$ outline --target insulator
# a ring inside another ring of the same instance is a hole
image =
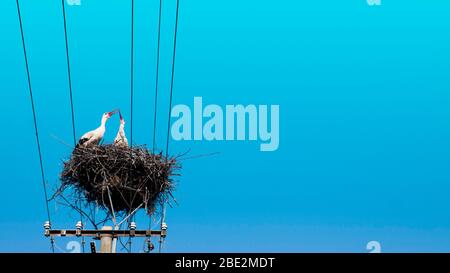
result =
[[[51,226],[50,221],[46,221],[44,224],[44,228],[47,230],[51,229]]]
[[[82,229],[83,227],[83,225],[81,221],[78,221],[76,224],[76,229]]]
[[[131,222],[129,226],[130,228],[130,230],[135,230],[137,226],[135,222]]]
[[[166,223],[163,222],[161,225],[161,229],[163,230],[167,230],[168,227]]]

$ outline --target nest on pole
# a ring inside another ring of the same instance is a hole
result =
[[[154,213],[156,205],[164,202],[175,186],[171,177],[179,174],[175,173],[180,167],[175,158],[167,158],[161,154],[152,154],[143,146],[128,147],[124,146],[117,146],[108,144],[89,147],[78,147],[74,149],[70,159],[64,162],[63,170],[60,176],[62,182],[56,195],[62,195],[65,190],[71,188],[83,196],[89,204],[95,204],[111,214],[130,213],[141,208],[145,209],[148,214]]]

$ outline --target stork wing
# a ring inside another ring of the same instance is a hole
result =
[[[77,146],[77,147],[81,145],[82,145],[88,141],[94,136],[94,132],[92,131],[85,133],[79,140]]]

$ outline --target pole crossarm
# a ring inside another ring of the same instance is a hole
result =
[[[167,237],[167,230],[86,230],[74,229],[68,230],[62,229],[58,230],[46,229],[44,234],[46,237],[53,236],[65,237],[68,236],[80,236],[93,237],[98,240],[101,236],[108,235],[112,236],[113,238],[122,237],[146,237],[159,236],[163,238]]]

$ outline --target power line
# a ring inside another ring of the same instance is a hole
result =
[[[70,100],[71,109],[72,127],[73,137],[74,147],[76,144],[76,138],[75,121],[74,114],[73,95],[72,88],[71,71],[70,67],[69,48],[67,30],[66,16],[65,7],[65,0],[62,0],[62,8],[64,27],[65,40],[66,50],[66,57],[67,61],[68,79],[69,90]]]
[[[131,0],[131,53],[131,57],[130,78],[130,128],[130,138],[131,140],[130,145],[132,148],[133,144],[133,103],[134,83],[134,0]]]
[[[153,140],[152,151],[153,155],[155,154],[156,138],[156,134],[157,112],[157,106],[158,94],[159,76],[159,72],[160,50],[160,44],[161,30],[162,0],[160,0],[159,3],[158,27],[157,46],[157,54],[156,69],[155,86],[155,90],[154,111],[154,117],[153,136]],[[150,213],[149,215],[149,229],[151,229],[152,221],[152,217]]]
[[[170,126],[171,110],[172,106],[173,90],[174,76],[175,68],[176,52],[177,32],[178,28],[179,0],[177,0],[176,11],[175,31],[174,32],[174,43],[173,47],[172,64],[171,78],[170,91],[170,98],[169,102],[168,121],[167,131],[166,148],[166,160],[169,152],[169,146]]]
[[[36,140],[38,151],[40,166],[43,187],[46,205],[47,217],[50,224],[51,220],[50,214],[47,190],[45,181],[45,177],[43,163],[41,150],[39,137],[38,130],[36,114],[33,95],[30,76],[28,60],[23,29],[22,19],[20,9],[19,0],[16,0],[19,21],[22,41],[23,48],[27,75],[28,85],[31,104],[35,131]],[[52,252],[55,252],[53,241],[51,238],[52,246]]]
[[[133,145],[133,104],[134,82],[134,0],[131,0],[131,54],[130,59],[131,57],[130,78],[130,141],[130,146],[132,149]],[[128,244],[129,246],[128,251],[130,254],[131,250],[131,237],[129,237],[128,240]],[[130,210],[131,212],[132,203],[132,201],[133,203],[131,191],[129,195],[130,199]],[[131,160],[133,160],[133,152],[131,148],[130,150]],[[129,224],[132,220],[133,216],[129,218],[128,222]],[[134,175],[132,174],[134,173],[130,172],[130,176]]]
[[[67,66],[68,78],[69,92],[71,111],[73,141],[75,147],[77,143],[76,135],[75,122],[74,112],[73,95],[72,89],[71,70],[70,66],[69,47],[67,29],[67,24],[65,8],[65,0],[61,0],[62,6],[62,10],[64,26],[65,43],[66,53]],[[80,220],[82,224],[83,222],[83,216],[81,212],[82,208],[81,199],[81,193],[78,194],[78,199],[80,214]],[[83,252],[85,251],[84,246],[84,238],[81,238],[82,242],[82,248]]]
[[[172,58],[171,84],[170,85],[170,97],[169,101],[168,118],[167,132],[166,145],[166,160],[168,160],[169,150],[170,125],[171,112],[173,95],[174,72],[175,72],[176,49],[177,35],[178,28],[179,6],[179,0],[177,0],[176,5],[176,17],[174,35],[173,53]],[[166,210],[165,201],[162,206],[162,210],[161,229],[165,224],[165,220]],[[164,242],[164,238],[160,238],[159,253],[160,251],[161,253]]]
[[[61,0],[62,5],[62,9],[65,40],[66,55],[67,65],[68,78],[69,92],[71,111],[72,129],[74,146],[76,146],[77,142],[76,137],[75,120],[74,113],[73,94],[72,89],[71,70],[70,66],[69,47],[67,29],[67,24],[65,8],[65,0]],[[81,212],[82,208],[81,199],[81,193],[78,194],[78,199],[80,214],[80,220],[82,224],[83,222],[83,216]],[[84,238],[82,238],[82,248],[83,252],[85,251],[84,246]]]
[[[153,145],[152,149],[153,155],[155,151],[156,137],[156,132],[157,112],[157,105],[158,93],[159,75],[159,71],[160,51],[160,44],[161,24],[162,4],[162,0],[160,0],[159,11],[158,23],[157,52],[156,70],[155,87],[155,91],[154,112],[154,118],[153,139]]]

